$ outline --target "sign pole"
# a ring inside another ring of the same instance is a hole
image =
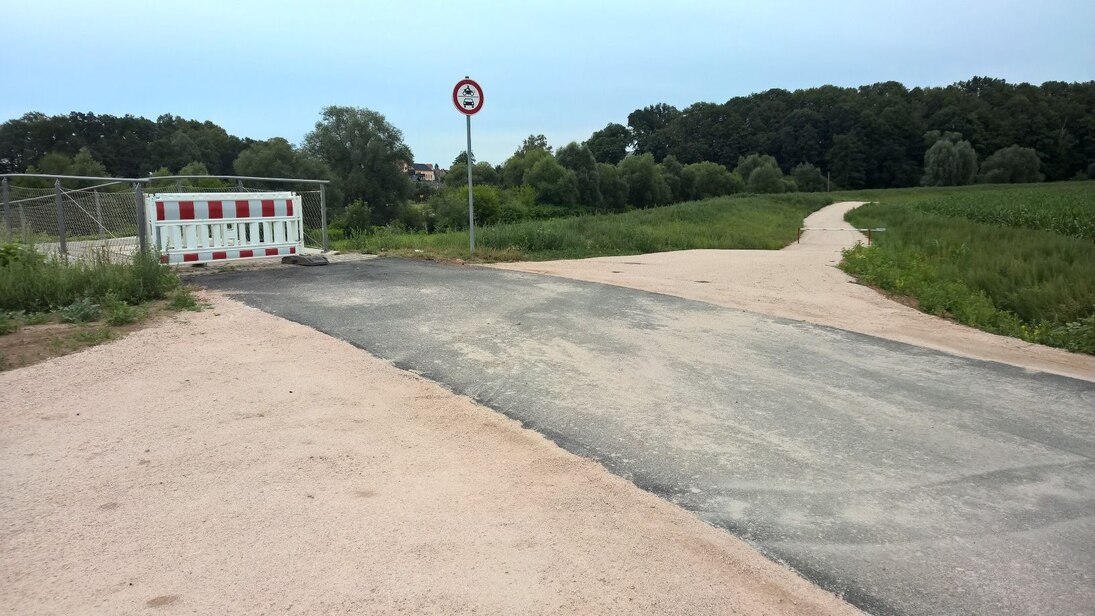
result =
[[[471,131],[471,115],[466,115],[467,131],[467,144],[466,157],[468,181],[468,205],[470,254],[474,256],[475,246],[474,206],[472,170],[473,165],[472,160]]]
[[[469,254],[474,256],[475,246],[475,233],[473,179],[473,163],[471,139],[471,117],[481,109],[483,104],[483,90],[477,82],[466,76],[463,80],[458,81],[453,90],[452,99],[455,108],[466,117],[467,139],[466,160],[468,179]]]

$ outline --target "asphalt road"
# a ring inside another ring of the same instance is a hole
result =
[[[630,289],[492,269],[385,259],[325,266],[205,275],[200,282],[259,308],[341,338],[519,420],[577,454],[598,459],[610,470],[743,538],[865,610],[879,614],[1095,614],[1095,384],[941,353],[862,335]]]

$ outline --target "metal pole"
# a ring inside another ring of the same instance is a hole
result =
[[[325,193],[325,186],[321,184],[320,189],[321,227],[321,236],[322,252],[325,253],[329,251],[328,231],[327,218],[327,211]]]
[[[471,132],[471,116],[466,114],[467,128],[467,145],[466,158],[468,182],[468,200],[469,222],[469,234],[470,254],[474,255],[475,245],[474,206],[472,171],[473,164],[472,159]]]
[[[96,222],[99,228],[99,233],[98,233],[100,241],[104,240],[105,225],[104,227],[100,200],[100,196],[97,190],[93,191],[96,218]]]
[[[176,180],[176,192],[182,192],[181,184],[181,180]]]
[[[13,225],[9,200],[9,183],[6,177],[0,181],[2,185],[2,194],[3,210],[6,230],[9,237],[13,235]]]
[[[237,180],[237,186],[238,190],[242,192],[244,189],[243,181],[241,180]]]
[[[137,225],[137,232],[139,249],[143,254],[147,249],[147,240],[146,236],[147,230],[144,197],[142,184],[138,182],[134,184]]]
[[[65,224],[63,215],[62,192],[61,183],[60,179],[55,179],[55,204],[59,241],[60,253],[67,255],[67,245]]]

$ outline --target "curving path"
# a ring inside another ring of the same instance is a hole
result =
[[[844,231],[807,231],[800,242],[779,251],[741,250],[692,250],[641,255],[544,262],[527,262],[493,265],[499,269],[530,272],[629,287],[848,330],[972,358],[994,361],[1024,368],[1095,381],[1095,358],[992,334],[928,315],[893,301],[855,281],[834,266],[841,260],[841,250],[867,239],[843,220],[844,214],[861,202],[841,202],[826,207],[806,218],[804,227],[848,229]]]

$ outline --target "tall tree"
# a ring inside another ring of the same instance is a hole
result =
[[[589,149],[598,163],[606,163],[612,165],[618,164],[626,155],[632,140],[631,134],[625,126],[617,123],[609,123],[606,127],[593,133],[585,144]]]
[[[924,173],[922,184],[928,186],[946,186],[963,185],[972,183],[977,173],[977,155],[969,142],[964,140],[959,141],[956,137],[941,137],[926,152],[924,158]]]
[[[369,204],[375,224],[382,224],[394,219],[399,205],[408,200],[412,193],[411,181],[401,168],[414,160],[411,150],[403,141],[403,134],[379,113],[368,109],[342,106],[329,106],[322,110],[320,119],[313,130],[305,136],[303,150],[324,162],[336,177],[341,192],[350,200],[359,199]]]
[[[572,141],[571,143],[559,149],[555,156],[557,161],[565,168],[574,173],[578,191],[578,202],[583,208],[596,211],[600,209],[602,197],[599,187],[598,173],[594,156],[589,148]]]
[[[679,109],[664,103],[659,103],[632,112],[628,117],[628,125],[631,131],[637,154],[648,153],[654,157],[655,162],[660,162],[668,152],[669,146],[668,135],[666,129],[680,114]]]

